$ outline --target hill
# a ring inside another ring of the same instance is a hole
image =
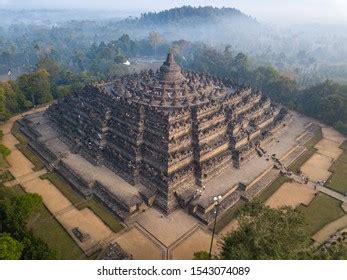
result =
[[[237,19],[243,19],[247,21],[254,21],[253,19],[247,16],[240,11],[234,8],[218,8],[210,6],[202,7],[182,6],[184,7],[169,9],[171,10],[165,10],[158,13],[154,12],[142,14],[140,18],[135,19],[136,22],[142,24],[158,24],[162,25],[173,24],[179,24],[194,23],[210,21],[218,21],[222,18]]]
[[[242,13],[241,11],[234,8],[217,8],[209,6],[205,7],[199,7],[183,6],[183,7],[157,12],[146,13],[137,18],[130,18],[113,23],[110,23],[109,27],[112,27],[119,32],[123,32],[128,34],[132,37],[139,38],[143,38],[153,31],[160,33],[167,41],[183,39],[189,41],[200,41],[215,45],[219,43],[228,43],[232,42],[233,45],[240,49],[247,46],[252,43],[252,39],[264,28],[255,19]]]

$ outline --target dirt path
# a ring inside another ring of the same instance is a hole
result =
[[[334,234],[339,230],[343,229],[347,227],[347,215],[344,216],[332,222],[325,226],[321,229],[315,234],[313,235],[312,239],[316,241],[317,242],[322,243],[326,240],[332,235]]]

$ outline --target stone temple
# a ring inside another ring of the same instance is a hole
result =
[[[71,94],[51,105],[44,115],[47,122],[58,133],[58,137],[76,157],[82,157],[95,167],[106,168],[127,183],[110,187],[100,179],[94,184],[86,184],[81,177],[68,166],[68,161],[61,156],[58,170],[85,194],[96,196],[123,219],[153,204],[168,215],[180,206],[207,223],[210,219],[213,196],[208,199],[209,203],[199,203],[199,195],[203,190],[212,189],[211,180],[219,176],[228,169],[228,176],[233,176],[233,170],[238,170],[252,153],[264,153],[261,146],[262,141],[266,139],[276,130],[282,127],[287,111],[274,104],[259,92],[247,87],[233,86],[228,87],[218,78],[204,74],[182,71],[172,54],[168,54],[167,59],[157,72],[150,70],[125,76],[110,83],[92,84],[87,86],[80,92]],[[231,187],[224,196],[229,202],[224,208],[232,206],[241,196],[244,186],[239,184]],[[40,151],[49,155],[51,161],[57,166],[58,154],[48,150],[36,134],[36,142],[31,146],[41,145]],[[36,125],[28,125],[29,130]],[[25,120],[29,123],[35,120]]]

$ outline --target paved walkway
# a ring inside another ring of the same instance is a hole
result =
[[[342,202],[347,202],[347,196],[345,196],[342,194],[324,186],[323,186],[316,184],[316,182],[309,180],[307,184],[305,184],[305,185],[317,190],[338,200]],[[304,183],[302,178],[299,176],[295,174],[294,174],[289,177],[290,178],[301,184],[303,184]]]

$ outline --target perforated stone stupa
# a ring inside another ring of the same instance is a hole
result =
[[[226,167],[233,166],[238,169],[250,153],[254,152],[259,143],[269,135],[281,123],[286,111],[279,108],[259,92],[246,87],[226,87],[220,79],[213,76],[191,72],[183,72],[172,55],[168,54],[167,59],[157,73],[150,70],[122,77],[111,83],[88,85],[83,91],[69,95],[51,106],[48,111],[48,116],[56,125],[61,136],[74,152],[80,154],[96,165],[104,165],[134,186],[141,185],[147,190],[147,197],[167,214],[179,207],[187,207],[196,197],[197,188],[203,188],[208,181],[222,173]]]

